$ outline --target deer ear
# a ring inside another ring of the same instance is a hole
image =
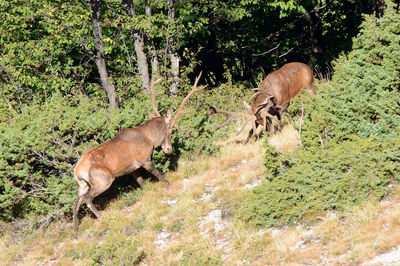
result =
[[[149,112],[148,113],[149,119],[152,119],[156,117],[156,116]]]

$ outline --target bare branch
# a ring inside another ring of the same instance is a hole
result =
[[[296,46],[291,48],[290,48],[287,52],[279,56],[279,58],[283,57],[290,53]]]
[[[31,151],[36,155],[43,161],[46,162],[51,165],[55,166],[59,166],[60,164],[60,162],[55,160],[55,161],[50,160],[47,158],[41,153],[37,151],[32,148],[31,147]]]
[[[253,57],[260,56],[267,54],[277,49],[281,44],[280,42],[276,47],[272,48],[269,50],[265,52],[258,54],[252,54]]]

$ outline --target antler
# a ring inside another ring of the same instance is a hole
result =
[[[259,112],[261,117],[263,121],[264,129],[265,131],[269,131],[268,130],[267,117],[268,119],[272,126],[272,119],[275,118],[274,116],[269,113],[270,108],[273,106],[272,100],[271,102],[270,102],[262,107],[264,105],[260,105],[262,106],[256,111]]]
[[[243,103],[246,109],[251,112],[251,106],[244,100],[243,99]]]
[[[193,111],[194,110],[186,111],[183,110],[186,103],[192,95],[201,90],[207,87],[205,86],[197,87],[198,81],[199,81],[202,74],[202,72],[200,72],[200,73],[197,78],[196,78],[192,89],[182,101],[178,110],[171,124],[171,128],[175,127],[177,130],[182,132],[183,130],[178,126],[177,122],[179,118],[180,115],[189,113]]]
[[[260,104],[259,103],[258,108],[254,114],[255,115],[257,115],[260,110],[264,109],[269,110],[274,104],[272,100],[271,99],[275,96],[267,92],[264,92],[259,94],[268,94],[267,98]]]
[[[250,114],[239,112],[232,112],[223,110],[218,108],[214,106],[211,106],[208,115],[215,114],[223,114],[228,116],[228,118],[219,126],[215,129],[217,130],[225,126],[231,121],[234,119],[239,118],[244,118],[244,121],[239,132],[236,134],[239,135],[243,130],[249,121],[252,123],[253,132],[255,132],[256,128],[256,123],[255,125],[256,120],[256,116]]]
[[[259,106],[258,104],[258,108],[256,111],[254,115],[257,116],[257,114],[260,114],[261,119],[262,117],[264,128],[264,130],[267,131],[267,118],[268,116],[268,120],[272,123],[272,119],[275,117],[273,115],[269,113],[269,111],[274,105],[273,101],[271,99],[275,96],[267,92],[268,96]]]
[[[160,95],[162,93],[155,93],[154,87],[156,82],[158,82],[158,80],[156,81],[153,79],[151,83],[150,90],[151,95],[151,99],[152,107],[156,115],[156,116],[161,117],[161,115],[158,110],[155,100],[156,96]]]

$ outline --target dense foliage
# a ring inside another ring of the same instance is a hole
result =
[[[8,121],[0,124],[0,219],[7,220],[18,217],[23,217],[32,213],[56,215],[70,213],[72,205],[76,197],[76,185],[72,175],[74,165],[84,152],[110,139],[124,128],[137,126],[148,119],[147,112],[151,110],[150,97],[142,92],[138,92],[135,99],[117,110],[109,109],[101,100],[81,95],[77,97],[63,97],[60,93],[56,93],[43,104],[39,102],[33,103],[25,108],[24,112],[20,114],[12,112],[2,118]],[[238,108],[233,105],[232,99],[238,96],[243,97],[243,88],[229,83],[219,86],[219,91],[201,92],[190,100],[188,108],[197,110],[187,115],[182,115],[179,121],[181,128],[188,129],[185,133],[175,133],[172,138],[174,153],[170,156],[166,156],[159,147],[153,152],[153,162],[156,167],[163,171],[176,167],[176,162],[179,157],[186,156],[191,152],[196,155],[216,152],[218,148],[214,141],[225,134],[226,130],[214,132],[218,119],[210,119],[206,114],[208,105],[216,102],[230,109]],[[177,108],[183,97],[169,98],[165,96],[159,98],[159,109],[163,112],[169,107]]]
[[[331,81],[318,85],[320,96],[314,97],[305,95],[289,109],[294,113],[298,112],[299,104],[302,100],[305,110],[302,128],[302,141],[303,147],[291,153],[282,154],[266,143],[265,161],[267,180],[247,196],[239,215],[243,219],[265,226],[288,224],[300,219],[312,220],[324,210],[346,210],[369,199],[380,199],[386,194],[389,182],[400,182],[399,117],[400,95],[399,91],[400,77],[400,16],[393,8],[389,8],[381,20],[369,15],[361,26],[361,33],[353,40],[353,50],[335,61],[334,74]]]
[[[135,15],[130,18],[119,0],[102,1],[101,12],[102,39],[104,46],[104,54],[110,78],[115,87],[120,102],[129,101],[141,83],[138,73],[138,58],[135,52],[133,31],[139,31],[146,41],[143,48],[149,62],[152,48],[159,63],[159,71],[164,78],[164,83],[170,83],[168,51],[173,45],[180,58],[181,84],[185,84],[188,76],[192,77],[201,68],[208,83],[218,84],[222,81],[226,81],[223,75],[227,69],[232,73],[234,80],[252,80],[254,84],[266,73],[288,61],[299,61],[311,63],[321,69],[342,51],[351,49],[350,37],[356,35],[363,13],[371,13],[374,0],[350,1],[329,0],[319,1],[314,0],[300,2],[291,0],[271,1],[254,0],[250,1],[173,1],[176,15],[173,19],[168,18],[167,0],[149,1],[153,16],[145,15],[146,1],[134,0]],[[10,108],[18,112],[34,98],[46,99],[57,89],[65,95],[75,95],[79,93],[105,97],[105,92],[101,89],[98,71],[95,62],[96,47],[91,20],[91,11],[89,1],[32,0],[32,1],[13,0],[0,2],[0,78],[1,96]]]
[[[399,16],[393,9],[389,9],[386,16],[381,19],[367,17],[361,28],[360,35],[354,39],[352,52],[346,55],[342,55],[334,64],[335,75],[333,76],[332,81],[320,86],[321,96],[309,107],[314,109],[305,120],[303,135],[306,145],[313,146],[320,142],[319,135],[325,141],[329,140],[337,143],[355,135],[365,138],[372,136],[394,136],[398,134],[398,127],[400,123],[399,95],[400,81],[400,52],[399,48],[400,38],[400,27]]]
[[[308,220],[313,221],[322,211],[329,210],[345,211],[350,210],[353,206],[364,202],[368,199],[380,200],[385,194],[388,186],[391,182],[400,182],[400,139],[384,139],[372,138],[366,139],[357,138],[345,141],[329,149],[321,149],[316,154],[305,150],[300,150],[291,155],[290,159],[278,157],[281,162],[277,172],[282,174],[273,174],[277,169],[274,164],[272,171],[268,171],[269,177],[246,198],[244,207],[240,211],[241,218],[265,226],[275,226],[294,222],[299,220]],[[272,153],[265,155],[266,159],[272,156],[276,159],[276,154]]]
[[[157,89],[165,92],[157,100],[162,113],[169,107],[176,108],[189,90],[194,76],[203,69],[203,82],[216,86],[194,96],[189,103],[196,111],[181,117],[180,122],[181,128],[189,128],[187,132],[173,134],[174,155],[167,157],[158,149],[153,152],[155,167],[165,171],[176,166],[178,157],[216,152],[218,148],[212,141],[226,133],[225,129],[215,133],[214,127],[224,118],[206,117],[207,107],[212,104],[231,110],[241,109],[241,99],[252,94],[244,85],[233,84],[232,80],[256,83],[262,79],[263,74],[287,62],[296,60],[308,63],[322,70],[342,51],[351,49],[351,36],[356,35],[363,14],[373,12],[374,0],[350,1],[329,0],[319,1],[313,0],[300,2],[291,0],[269,1],[250,0],[242,1],[194,1],[92,0],[88,1],[34,0],[0,0],[0,220],[10,220],[31,214],[47,214],[52,215],[69,213],[76,192],[71,169],[84,151],[110,139],[122,129],[144,123],[151,105],[141,78],[137,40],[142,38],[147,69],[153,78],[160,78]],[[395,59],[387,61],[387,54],[398,54],[395,40],[384,30],[378,39],[383,51],[374,50],[375,40],[369,43],[370,50],[357,51],[375,60],[372,65],[382,65],[379,76],[385,77],[387,71],[399,71]],[[366,116],[377,124],[371,127],[371,132],[383,132],[393,136],[396,119],[391,120],[393,101],[388,97],[387,112],[376,112],[374,103]],[[315,145],[319,131],[310,129],[329,130],[329,138],[346,139],[339,134],[333,135],[332,126],[320,128],[315,122],[316,111],[305,118],[304,145]],[[119,110],[109,110],[106,89],[103,83],[105,76],[115,89]],[[171,55],[176,55],[179,60],[179,90],[174,94],[167,92],[175,78]],[[324,124],[345,118],[331,115],[323,103],[318,112],[324,113]],[[399,76],[394,75],[385,80],[385,90],[396,89]],[[329,102],[331,88],[320,94],[324,102]],[[95,21],[94,3],[100,4],[99,15]],[[354,119],[360,131],[367,126]],[[126,6],[133,4],[134,11],[131,15]],[[393,18],[392,33],[396,30],[395,14]],[[386,95],[377,93],[372,99],[382,98]],[[99,58],[106,62],[102,69],[99,65]],[[97,30],[95,22],[100,24],[100,38]],[[359,68],[349,65],[347,69],[354,70]],[[360,40],[359,47],[364,47],[364,41]],[[158,62],[157,68],[153,69],[153,62]],[[381,20],[386,24],[388,16]]]

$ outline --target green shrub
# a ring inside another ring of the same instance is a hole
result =
[[[330,149],[320,149],[316,151],[299,150],[290,156],[293,163],[281,174],[266,180],[246,196],[243,204],[239,211],[239,218],[264,226],[275,226],[290,223],[299,220],[311,220],[323,211],[328,210],[336,210],[343,211],[363,202],[367,199],[381,199],[385,194],[388,184],[393,181],[400,182],[400,138],[394,139],[384,139],[372,138],[366,139],[357,138],[343,142]]]
[[[371,199],[379,200],[385,195],[389,182],[400,182],[400,149],[399,144],[400,106],[400,14],[397,14],[390,3],[383,19],[378,19],[373,16],[366,17],[361,26],[361,33],[354,39],[353,49],[349,54],[341,56],[334,64],[334,74],[331,81],[318,85],[319,96],[303,95],[294,101],[288,111],[292,115],[301,113],[301,102],[304,108],[304,112],[301,136],[303,147],[291,153],[281,154],[266,143],[264,160],[267,179],[244,198],[244,202],[237,215],[246,221],[265,226],[275,226],[294,222],[298,220],[312,220],[324,210],[337,210],[342,211]],[[298,120],[293,125],[298,126]]]
[[[34,102],[29,106],[24,107],[23,112],[19,114],[7,111],[7,106],[0,106],[0,110],[6,110],[1,117],[0,134],[0,219],[8,221],[16,218],[25,217],[30,214],[51,215],[70,214],[76,195],[76,185],[72,175],[74,165],[83,153],[110,139],[125,128],[138,126],[148,119],[147,112],[151,111],[150,96],[140,91],[130,101],[125,103],[120,109],[110,110],[101,99],[82,96],[69,98],[56,93],[45,102]],[[180,116],[179,123],[182,129],[189,129],[183,133],[177,132],[172,135],[174,153],[170,156],[165,155],[160,146],[153,151],[153,164],[163,172],[175,167],[179,157],[218,152],[218,147],[215,143],[216,139],[227,134],[226,130],[214,132],[218,119],[207,116],[208,106],[217,101],[227,105],[238,95],[243,94],[242,87],[234,87],[230,84],[223,84],[221,88],[209,89],[194,95],[186,105],[186,109],[195,109],[195,112]],[[157,99],[158,107],[162,114],[170,107],[177,109],[190,87],[182,90],[182,95],[175,97],[169,97],[163,93]]]
[[[138,100],[137,111],[129,108],[110,111],[97,100],[84,97],[77,99],[67,99],[56,94],[43,104],[35,103],[25,109],[23,113],[13,115],[9,121],[0,125],[0,219],[7,220],[18,217],[22,217],[30,213],[45,214],[50,214],[69,212],[76,195],[76,186],[72,174],[72,168],[83,152],[109,139],[123,128],[140,124],[145,118],[145,112],[146,108],[138,106],[142,102]]]
[[[334,64],[334,74],[331,81],[318,86],[320,97],[306,97],[304,108],[306,113],[302,129],[302,143],[307,147],[320,145],[321,141],[332,141],[336,143],[347,139],[354,135],[366,138],[373,136],[397,136],[400,123],[400,62],[400,15],[392,7],[387,9],[385,15],[382,19],[378,19],[373,16],[367,16],[361,26],[360,34],[353,41],[353,49],[349,54],[341,56]],[[299,101],[291,107],[291,110],[299,110]]]
[[[264,148],[264,165],[266,169],[266,172],[267,178],[271,179],[278,176],[279,174],[283,173],[284,169],[285,169],[285,165],[289,163],[289,161],[285,160],[286,159],[281,156],[281,154],[276,148],[269,144],[267,137],[266,139],[265,137],[263,146]]]

